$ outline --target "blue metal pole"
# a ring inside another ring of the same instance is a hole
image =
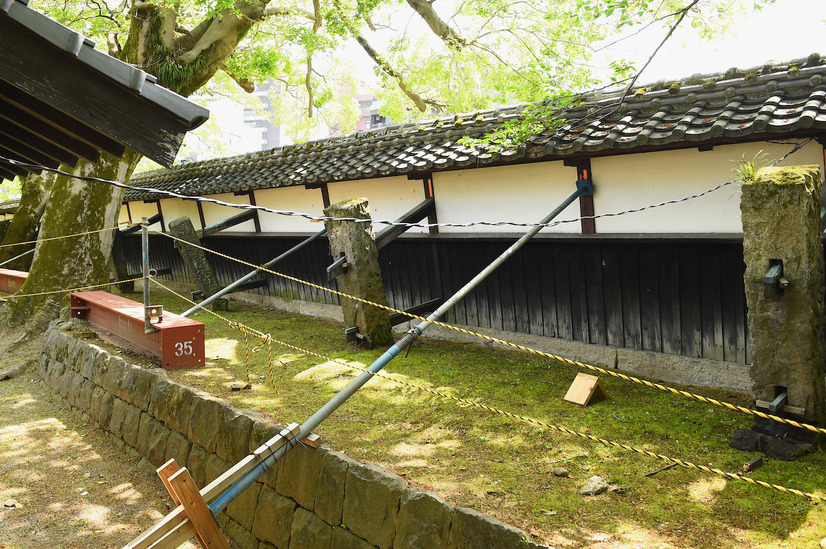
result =
[[[580,196],[592,194],[593,190],[590,181],[577,181],[577,190],[536,226],[531,229],[440,307],[393,345],[346,387],[336,395],[306,421],[301,425],[299,433],[290,441],[258,464],[249,472],[208,506],[214,515],[222,510],[252,484],[279,459],[303,439],[310,435],[316,427],[368,381],[379,371],[411,344],[428,328],[431,323],[439,318],[512,255],[569,205]]]

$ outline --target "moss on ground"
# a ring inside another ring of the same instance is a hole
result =
[[[668,464],[655,459],[520,422],[393,383],[386,379],[374,379],[316,430],[330,446],[360,460],[376,463],[406,478],[412,486],[435,491],[455,505],[471,507],[523,529],[540,542],[567,547],[814,547],[826,534],[826,505],[815,505],[802,498]],[[752,456],[727,447],[736,429],[751,425],[747,416],[602,375],[609,398],[582,408],[562,400],[578,370],[565,364],[487,345],[423,339],[417,341],[408,357],[400,356],[385,368],[389,376],[553,424],[699,464],[739,473]],[[236,407],[257,409],[276,422],[302,422],[358,374],[356,370],[281,346],[273,345],[275,391],[269,386],[266,349],[251,354],[250,372],[255,381],[253,390],[233,392],[228,385],[247,376],[243,335],[215,317],[203,312],[195,317],[207,325],[207,368],[169,373],[172,378],[230,401]],[[342,324],[234,302],[226,316],[294,345],[340,361],[368,365],[385,350],[361,351],[345,342]],[[769,461],[748,477],[826,496],[826,454],[819,452],[793,462]],[[592,475],[603,475],[611,485],[609,492],[593,497],[580,496],[578,488]],[[153,298],[171,312],[189,308],[183,301],[159,292]],[[749,406],[744,395],[695,388],[699,393]],[[553,468],[561,466],[569,470],[569,477],[554,477]],[[250,349],[259,342],[249,339]]]

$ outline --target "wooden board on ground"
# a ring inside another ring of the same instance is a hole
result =
[[[565,396],[564,400],[584,406],[586,406],[593,397],[608,399],[607,392],[598,377],[593,375],[582,373],[578,373],[574,381]]]

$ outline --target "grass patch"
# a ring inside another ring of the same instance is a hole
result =
[[[665,468],[665,462],[547,429],[540,428],[378,378],[371,381],[316,430],[330,446],[359,460],[375,463],[406,478],[412,486],[437,492],[455,505],[474,508],[522,529],[539,542],[562,547],[814,547],[826,534],[826,506],[812,504],[799,497],[681,467]],[[752,456],[727,447],[736,429],[751,425],[747,416],[609,377],[602,379],[610,398],[582,408],[562,400],[579,369],[547,359],[487,345],[449,342],[422,337],[408,355],[395,358],[384,371],[391,377],[588,434],[692,462],[738,473]],[[207,366],[201,370],[171,371],[169,377],[229,401],[236,407],[257,409],[277,423],[302,422],[360,372],[340,362],[370,365],[385,349],[361,351],[345,342],[342,324],[235,302],[227,316],[288,343],[337,360],[331,362],[274,344],[273,380],[269,380],[266,348],[250,355],[249,373],[254,381],[253,391],[232,392],[228,385],[234,380],[244,381],[248,373],[244,337],[221,320],[202,312],[195,317],[207,325]],[[752,478],[826,496],[826,455],[821,451],[792,462],[769,460]],[[577,490],[588,477],[599,474],[613,486],[605,495],[582,497]],[[188,308],[186,302],[159,291],[154,298],[171,312]],[[740,394],[698,389],[703,394],[745,405],[751,404]],[[553,468],[563,466],[570,477],[554,477]],[[260,342],[251,337],[246,345],[253,348]]]

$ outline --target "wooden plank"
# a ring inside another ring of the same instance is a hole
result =
[[[468,297],[474,301],[477,312],[477,322],[479,327],[491,328],[491,324],[490,307],[488,297],[488,281],[484,279]],[[487,259],[484,253],[482,245],[476,244],[472,248],[475,252],[473,256],[472,267],[472,271],[479,272],[483,269]]]
[[[680,302],[682,355],[690,357],[700,357],[702,352],[699,271],[698,255],[697,245],[693,244],[679,250]]]
[[[214,516],[199,492],[187,468],[182,468],[167,480],[177,495],[189,519],[202,542],[203,548],[231,549],[226,537],[220,529]]]
[[[571,312],[570,286],[567,254],[567,250],[565,246],[556,244],[552,252],[557,320],[557,337],[570,340],[573,333]]]
[[[156,470],[156,471],[165,487],[170,495],[176,507],[182,505],[178,492],[173,486],[169,479],[174,475],[178,473],[181,469],[173,458],[171,459]],[[200,533],[196,531],[195,536],[199,544],[203,547],[209,547],[208,543],[202,538]]]
[[[716,247],[704,246],[700,253],[700,276],[701,298],[702,332],[702,357],[717,360],[723,360],[724,356],[722,336],[722,300],[720,274],[720,263]]]
[[[580,372],[576,377],[566,394],[564,400],[583,406],[586,406],[594,397],[607,399],[608,395],[600,379],[596,376]]]
[[[541,257],[542,243],[537,243],[533,246],[526,246],[523,250],[525,253],[525,281],[524,292],[527,303],[528,323],[528,333],[536,335],[544,335],[542,296],[542,272],[539,268],[539,258]]]
[[[542,311],[543,335],[549,337],[556,337],[558,332],[557,327],[556,295],[554,271],[555,267],[552,260],[553,248],[553,243],[544,242],[538,259],[539,271],[538,275],[541,281],[541,297]]]
[[[624,247],[620,260],[623,326],[624,332],[624,347],[638,350],[642,350],[642,338],[639,283],[639,271],[637,245],[629,244]]]
[[[588,308],[588,343],[606,345],[607,339],[605,312],[601,247],[598,243],[583,245],[583,251],[585,286]]]
[[[514,298],[514,288],[519,282],[514,276],[515,257],[512,257],[497,269],[499,276],[499,291],[500,307],[502,318],[503,329],[514,333],[517,329],[516,314],[517,316],[516,305]]]
[[[639,262],[641,331],[642,335],[642,346],[644,350],[662,352],[662,320],[660,314],[660,302],[658,256],[661,247],[650,244],[640,244],[638,256]]]
[[[737,256],[735,246],[723,246],[720,257],[721,281],[723,348],[724,360],[732,362],[745,363],[745,318],[743,301],[744,291],[743,275],[745,266],[741,257]]]
[[[464,254],[461,262],[462,268],[461,278],[466,282],[470,280],[484,267],[478,268],[478,264],[482,262],[480,258],[475,255],[475,246],[471,247],[463,246]],[[479,312],[479,294],[475,289],[461,300],[464,305],[466,322],[467,326],[480,327]]]
[[[581,245],[567,245],[567,249],[571,305],[572,339],[585,342],[589,341],[588,312],[588,305],[585,276],[585,262]]]
[[[602,255],[602,269],[604,293],[603,295],[606,324],[606,339],[609,346],[624,347],[624,335],[622,305],[622,283],[619,246],[615,244],[603,246]]]
[[[658,264],[659,274],[659,296],[661,331],[662,352],[670,354],[681,354],[680,303],[679,274],[679,264],[676,249],[672,246],[661,246],[659,250],[659,260]]]

